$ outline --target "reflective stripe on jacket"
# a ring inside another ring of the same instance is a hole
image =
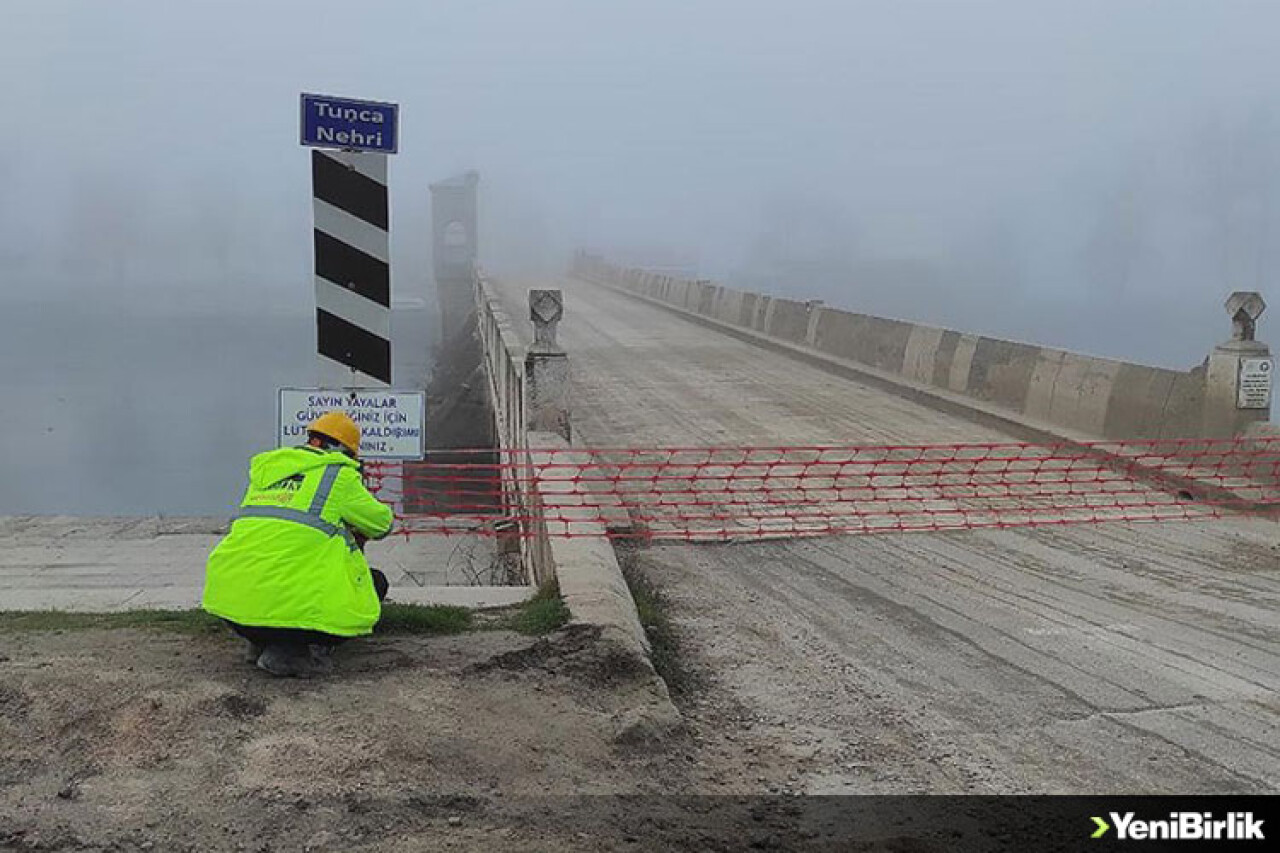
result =
[[[373,539],[388,534],[394,515],[363,486],[357,462],[340,453],[303,447],[278,449],[254,456],[250,468],[250,484],[228,535],[214,548],[208,560],[202,606],[206,611],[241,625],[309,629],[342,636],[369,634],[381,613],[367,563],[350,532],[352,528]]]

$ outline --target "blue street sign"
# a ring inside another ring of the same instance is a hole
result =
[[[301,97],[301,144],[306,146],[379,152],[394,154],[398,148],[398,108],[396,104],[339,98],[303,93]]]

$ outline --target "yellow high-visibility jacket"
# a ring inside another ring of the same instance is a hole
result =
[[[228,535],[216,546],[208,559],[202,605],[205,611],[241,625],[309,629],[342,636],[369,634],[380,616],[380,607],[365,558],[351,533],[352,528],[373,539],[387,535],[394,519],[391,508],[379,502],[363,485],[357,462],[342,454],[305,447],[272,450],[253,457],[250,468],[250,484]]]

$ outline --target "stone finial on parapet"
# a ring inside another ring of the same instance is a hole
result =
[[[1265,302],[1260,293],[1247,291],[1238,291],[1231,294],[1225,304],[1228,315],[1232,318],[1233,326],[1233,332],[1232,339],[1238,341],[1254,341],[1255,335],[1256,321],[1265,310],[1266,306]]]
[[[563,299],[561,290],[534,289],[529,291],[530,320],[532,321],[534,337],[533,346],[535,350],[547,352],[559,350],[557,339],[557,326],[563,315]]]
[[[529,431],[551,432],[559,435],[566,441],[571,441],[569,368],[567,355],[559,346],[557,340],[557,326],[563,315],[563,299],[561,290],[529,290],[530,318],[533,324],[534,340],[525,357],[526,427]]]
[[[1269,422],[1271,409],[1273,360],[1267,345],[1255,339],[1257,321],[1265,309],[1265,302],[1258,292],[1234,292],[1226,301],[1225,307],[1234,324],[1232,338],[1214,348],[1206,362],[1205,371],[1203,433],[1210,437],[1229,437],[1241,435],[1253,424]]]

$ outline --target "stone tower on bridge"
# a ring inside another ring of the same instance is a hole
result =
[[[494,426],[483,373],[482,354],[476,330],[476,280],[478,256],[477,226],[478,222],[477,191],[479,174],[470,171],[430,185],[432,204],[432,250],[440,328],[431,379],[427,388],[427,456],[439,456],[431,451],[490,448],[494,445]]]
[[[434,275],[436,283],[442,335],[441,340],[447,341],[464,323],[475,307],[474,275],[478,256],[477,223],[477,187],[480,177],[474,170],[430,185],[432,204],[432,242]]]

